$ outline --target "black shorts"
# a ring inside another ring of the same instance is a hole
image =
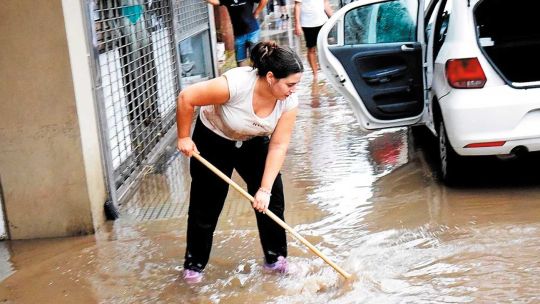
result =
[[[278,6],[286,6],[286,0],[278,0],[277,3],[278,1]],[[274,0],[270,0],[268,1],[272,1]]]
[[[317,42],[317,37],[319,32],[322,27],[323,26],[320,26],[316,27],[302,27],[307,48],[311,48],[316,46]]]

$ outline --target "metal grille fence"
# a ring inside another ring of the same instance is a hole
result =
[[[206,1],[196,0],[174,0],[175,13],[177,24],[177,37],[180,41],[190,36],[207,28],[209,23],[208,5]]]
[[[170,0],[94,0],[92,7],[94,45],[97,51],[97,67],[96,92],[98,96],[104,135],[105,155],[113,176],[109,177],[114,200],[118,200],[143,171],[150,155],[163,137],[174,125],[174,113],[176,97],[179,90],[179,85],[173,25],[173,11]]]

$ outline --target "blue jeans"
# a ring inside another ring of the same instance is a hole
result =
[[[235,49],[236,59],[237,63],[241,62],[247,59],[247,50],[251,51],[255,44],[259,42],[260,31],[259,29],[252,32],[241,36],[235,37]]]

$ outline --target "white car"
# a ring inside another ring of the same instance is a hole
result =
[[[440,171],[442,180],[451,184],[460,169],[459,163],[465,156],[518,154],[523,152],[540,150],[540,28],[537,15],[540,10],[540,1],[534,0],[507,1],[501,0],[435,0],[424,6],[424,0],[399,0],[391,1],[361,0],[349,4],[338,10],[322,28],[318,37],[318,54],[321,67],[330,82],[346,97],[362,127],[369,130],[400,126],[424,124],[438,137],[441,166]]]

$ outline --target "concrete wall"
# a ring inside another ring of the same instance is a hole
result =
[[[71,19],[71,26],[76,26],[75,34],[82,32],[83,20],[76,20],[77,14],[81,16],[79,0],[63,1],[70,4],[63,8],[61,0],[38,1],[30,0],[1,0],[0,5],[0,168],[8,230],[11,239],[19,239],[67,236],[91,233],[104,222],[103,205],[106,197],[91,87],[88,93],[88,83],[74,85],[75,81],[90,82],[88,71],[74,69],[89,59],[83,58],[86,49],[84,36],[78,37],[79,42],[68,43],[65,20]]]

